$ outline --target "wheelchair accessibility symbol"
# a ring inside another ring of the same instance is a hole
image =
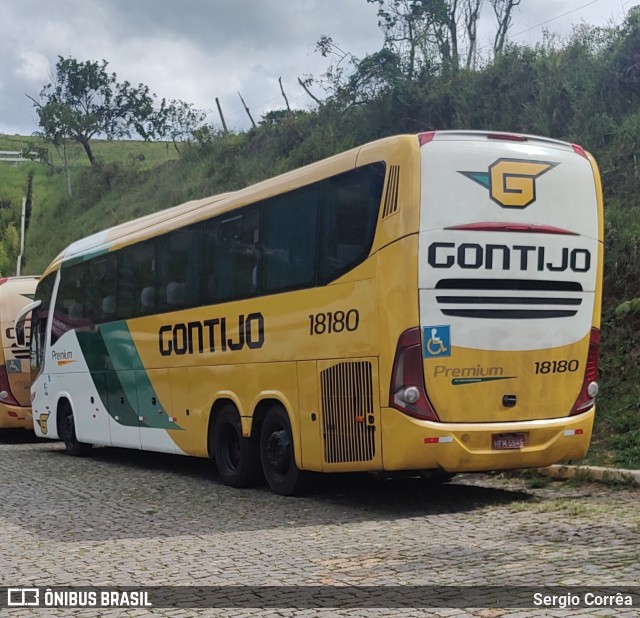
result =
[[[16,359],[8,359],[6,363],[6,369],[9,374],[21,373],[22,371],[21,361]]]
[[[429,326],[423,327],[423,340],[424,344],[423,355],[426,358],[436,358],[447,357],[451,355],[450,344],[450,325],[439,325],[437,326]]]

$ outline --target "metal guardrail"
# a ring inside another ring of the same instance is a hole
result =
[[[6,151],[0,150],[0,162],[6,162],[16,164],[23,163],[31,161],[39,161],[39,157],[35,156],[31,158],[24,157],[21,151]]]

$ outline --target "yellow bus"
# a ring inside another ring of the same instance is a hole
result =
[[[31,430],[33,426],[31,412],[29,350],[17,345],[14,318],[21,309],[32,302],[38,281],[38,277],[9,277],[0,279],[0,430],[22,428]]]
[[[595,410],[602,280],[602,193],[596,162],[579,146],[539,137],[484,132],[442,131],[386,138],[235,192],[187,203],[75,241],[50,264],[38,285],[33,314],[31,352],[34,423],[37,436],[63,439],[70,454],[81,455],[97,444],[214,458],[222,482],[237,487],[252,485],[264,475],[273,492],[295,494],[307,471],[407,471],[444,476],[458,472],[537,467],[582,457],[589,446]]]

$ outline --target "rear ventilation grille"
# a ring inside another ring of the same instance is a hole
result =
[[[375,426],[373,422],[373,400],[372,369],[371,362],[342,362],[321,372],[322,416],[323,420],[324,454],[326,463],[335,463],[369,461],[373,459],[375,454]]]
[[[572,317],[576,315],[582,302],[582,286],[575,282],[507,279],[447,279],[439,281],[436,285],[436,300],[442,314],[448,316],[493,319],[519,319]]]
[[[383,219],[397,212],[398,210],[398,199],[399,179],[400,167],[397,165],[391,165],[389,171],[389,173],[385,195],[385,203],[383,211]]]

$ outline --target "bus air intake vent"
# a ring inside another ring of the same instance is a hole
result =
[[[493,319],[534,319],[571,317],[576,315],[582,302],[582,286],[575,282],[509,279],[444,279],[436,283],[436,301],[442,314],[448,316]]]
[[[325,462],[332,463],[371,461],[375,454],[375,425],[371,422],[373,418],[373,400],[372,367],[370,362],[342,362],[321,372],[321,386],[324,450]]]
[[[385,196],[385,202],[383,210],[383,219],[397,212],[398,210],[398,200],[399,180],[400,168],[397,164],[390,167]]]

